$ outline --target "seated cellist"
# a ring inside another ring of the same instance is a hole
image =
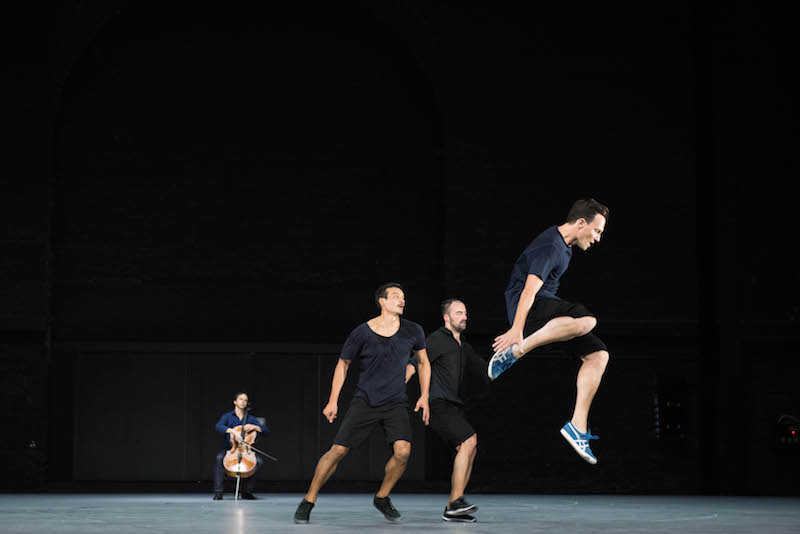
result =
[[[241,434],[233,430],[236,426],[243,425],[245,432],[255,431],[264,435],[269,433],[269,429],[255,417],[248,413],[246,422],[244,419],[249,401],[248,395],[244,392],[238,392],[233,399],[234,410],[223,414],[216,425],[216,430],[224,435],[223,449],[217,453],[214,477],[214,500],[222,500],[223,498],[225,472],[223,466],[223,460],[227,451],[231,448],[232,440],[241,441]],[[254,500],[255,475],[242,479],[243,485],[241,498],[245,499]],[[256,472],[261,468],[263,461],[259,455],[257,462]]]

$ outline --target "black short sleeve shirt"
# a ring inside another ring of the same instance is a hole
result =
[[[405,379],[406,368],[413,353],[426,347],[424,332],[420,325],[401,318],[399,330],[391,337],[382,336],[376,333],[365,323],[358,326],[349,335],[342,349],[340,358],[344,360],[358,360],[361,370],[355,396],[363,398],[373,407],[398,402],[407,402]]]
[[[506,307],[509,323],[513,322],[520,296],[529,274],[534,274],[542,280],[543,284],[536,297],[556,298],[561,276],[567,271],[572,255],[572,248],[567,246],[557,226],[552,226],[537,236],[519,256],[512,270],[509,283],[505,292]]]
[[[441,327],[429,335],[426,341],[428,356],[431,366],[430,399],[438,398],[446,400],[460,406],[464,404],[461,398],[461,389],[464,379],[465,372],[468,366],[477,362],[478,367],[482,368],[486,365],[477,355],[471,345],[462,338],[461,345],[457,342],[450,331],[446,327]]]

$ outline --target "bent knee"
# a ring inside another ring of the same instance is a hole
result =
[[[594,363],[599,365],[606,366],[610,359],[610,355],[608,351],[604,350],[600,350],[582,357],[584,361]]]
[[[338,444],[334,444],[329,451],[329,454],[338,459],[342,458],[349,452],[349,448]]]
[[[597,319],[592,316],[588,316],[575,319],[576,337],[585,335],[589,333],[596,327],[597,323]]]
[[[394,455],[398,460],[402,461],[406,461],[409,459],[411,452],[411,444],[408,442],[402,441],[396,441],[393,446],[393,451]]]
[[[477,449],[477,434],[473,434],[472,436],[468,438],[463,442],[462,441],[461,447],[465,447],[467,451],[471,452]]]

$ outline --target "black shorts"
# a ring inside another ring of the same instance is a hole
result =
[[[362,397],[354,397],[350,405],[334,440],[334,444],[351,448],[355,448],[368,438],[376,425],[381,425],[386,441],[390,445],[399,440],[411,442],[412,433],[407,403],[401,403],[372,407]]]
[[[539,329],[552,319],[558,317],[570,317],[577,318],[590,316],[595,317],[584,305],[553,298],[538,298],[534,300],[534,304],[528,315],[524,331],[524,337],[528,336]],[[585,335],[563,342],[551,343],[536,350],[562,352],[579,358],[597,351],[608,351],[605,344],[598,336],[591,332]]]
[[[458,406],[444,399],[435,398],[430,400],[430,411],[429,428],[448,443],[453,448],[457,447],[467,439],[476,433],[467,420],[462,409]]]

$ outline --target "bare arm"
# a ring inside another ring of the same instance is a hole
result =
[[[346,378],[347,372],[351,363],[351,360],[345,360],[340,358],[334,370],[332,381],[331,391],[328,403],[323,411],[323,414],[331,424],[337,416],[338,412],[338,399]]]
[[[425,348],[416,352],[417,364],[417,370],[419,378],[420,388],[420,397],[415,407],[415,412],[422,410],[422,418],[426,426],[429,422],[429,392],[431,373],[430,363]]]
[[[416,372],[416,369],[414,365],[410,364],[408,364],[406,368],[405,383],[409,383],[407,382],[413,377]]]
[[[512,327],[506,333],[495,338],[493,345],[493,350],[500,351],[516,344],[521,346],[522,342],[525,323],[529,312],[533,305],[536,295],[543,285],[543,281],[537,275],[529,274],[520,296]]]
[[[520,332],[523,332],[528,314],[533,305],[536,295],[543,285],[543,281],[536,275],[530,273],[527,277],[525,286],[521,294],[515,316],[512,328]]]

